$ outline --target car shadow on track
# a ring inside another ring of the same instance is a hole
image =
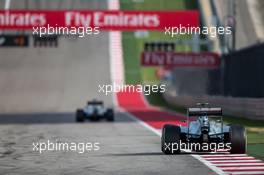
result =
[[[0,113],[0,125],[3,124],[59,124],[76,123],[75,114],[75,112],[32,112],[28,113]],[[129,122],[134,121],[126,117],[121,117],[124,115],[121,113],[116,112],[116,121],[114,122]],[[78,124],[95,123],[99,124],[102,123],[111,123],[113,122],[108,122],[104,120],[96,121],[90,121],[86,120],[86,121],[82,123],[78,123]]]
[[[107,156],[122,156],[120,157],[125,156],[176,156],[191,155],[207,155],[209,154],[216,155],[218,154],[223,155],[223,153],[217,152],[213,153],[203,152],[181,152],[180,154],[168,155],[165,154],[161,152],[142,152],[138,153],[128,153],[112,154],[107,154]]]
[[[71,123],[75,122],[74,113],[66,112],[62,112],[64,113],[14,113],[0,114],[0,124],[50,124],[67,123]]]
[[[74,123],[76,122],[75,117],[75,113],[74,111],[72,112],[41,112],[19,113],[0,113],[0,125],[3,124],[53,124]],[[160,114],[145,111],[145,112],[141,111],[137,111],[137,114],[141,114],[139,115],[145,117],[143,118],[145,122],[171,122],[169,123],[179,122],[179,119],[176,117],[170,116],[170,118],[164,117]],[[108,124],[115,123],[122,123],[133,122],[137,121],[128,116],[126,112],[121,112],[117,110],[116,112],[115,110],[115,121],[113,122],[108,122],[104,120],[96,121],[98,122],[92,122],[87,120],[83,123],[98,123],[96,124],[105,123],[110,123]]]
[[[119,157],[126,156],[156,156],[165,155],[161,152],[142,152],[140,153],[122,153],[118,154],[120,153],[112,154],[107,154],[107,156],[121,156]]]

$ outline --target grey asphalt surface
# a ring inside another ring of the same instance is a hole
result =
[[[58,48],[0,48],[0,126],[0,174],[108,174],[152,174],[204,174],[215,174],[201,163],[187,154],[172,156],[163,155],[160,150],[160,138],[131,119],[124,113],[116,111],[116,122],[112,123],[106,122],[87,122],[80,124],[75,123],[74,110],[85,104],[88,99],[96,97],[105,101],[106,105],[113,106],[112,96],[106,96],[98,93],[98,84],[110,84],[108,33],[101,33],[96,36],[92,36],[76,40],[69,40],[61,37]],[[33,142],[48,142],[73,142],[78,143],[99,142],[100,150],[87,152],[82,154],[72,151],[48,151],[41,153],[33,150]],[[42,1],[28,0],[28,8],[71,8],[72,1],[63,1],[60,6],[55,6],[62,1],[53,1],[54,5],[47,5]],[[106,2],[102,0],[98,1],[75,1],[75,8],[95,8],[99,6],[106,9]],[[26,8],[22,1],[11,1],[11,8]],[[34,3],[38,2],[42,5]]]

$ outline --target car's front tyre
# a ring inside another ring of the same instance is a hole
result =
[[[76,112],[76,122],[84,122],[85,116],[85,115],[82,109],[77,109]]]
[[[179,154],[181,151],[180,147],[180,142],[181,128],[178,126],[165,124],[162,130],[161,145],[161,149],[164,154]]]
[[[113,109],[108,109],[106,113],[106,120],[112,122],[114,121],[114,113]]]

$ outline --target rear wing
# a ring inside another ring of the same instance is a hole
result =
[[[217,116],[221,116],[222,114],[222,109],[219,107],[196,107],[192,108],[188,108],[188,116],[210,116],[214,115]]]
[[[88,105],[103,105],[103,102],[99,101],[88,101]]]

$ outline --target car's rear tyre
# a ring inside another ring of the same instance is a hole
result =
[[[83,115],[85,115],[83,111],[84,110],[78,109],[77,108],[76,115],[76,122],[84,122],[85,116]]]
[[[161,149],[163,153],[168,154],[179,154],[181,152],[180,147],[180,140],[181,130],[179,126],[171,125],[164,125],[163,129],[162,130],[161,145]]]
[[[113,122],[114,120],[114,114],[113,109],[108,109],[106,113],[106,120],[110,122]]]
[[[233,154],[242,154],[246,153],[246,149],[247,143],[246,138],[246,131],[244,126],[238,125],[231,125],[230,128],[229,136],[231,145],[231,148],[230,153]]]

